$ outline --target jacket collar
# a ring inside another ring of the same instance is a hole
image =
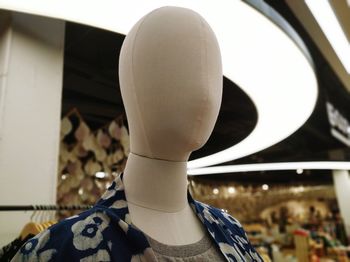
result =
[[[228,261],[263,261],[259,255],[247,240],[246,235],[240,223],[227,213],[198,201],[194,200],[188,189],[187,198],[192,209],[208,231],[210,235],[222,253]],[[134,226],[131,222],[122,179],[123,173],[116,178],[95,206],[95,208],[102,208],[112,216],[115,217],[119,225],[126,234],[128,239],[134,243],[139,251],[145,253],[144,250],[148,250],[150,246],[147,239],[143,233]],[[155,257],[152,255],[148,254],[147,257]]]

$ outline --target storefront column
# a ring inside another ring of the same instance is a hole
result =
[[[0,11],[0,205],[55,204],[57,164],[58,160],[63,68],[64,46],[64,33],[65,25],[63,21],[25,14]],[[0,212],[0,247],[18,236],[24,225],[30,221],[31,212]]]
[[[333,173],[333,177],[334,185],[339,206],[341,215],[344,221],[345,227],[346,227],[347,235],[350,236],[350,179],[349,172],[346,170],[334,170]]]

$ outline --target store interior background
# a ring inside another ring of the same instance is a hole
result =
[[[1,141],[1,166],[7,166],[1,170],[1,205],[24,204],[93,205],[116,175],[122,172],[129,151],[128,144],[127,122],[119,88],[117,71],[119,52],[125,36],[85,25],[22,14],[11,14],[1,10],[1,18],[12,16],[14,22],[12,36],[4,35],[1,39],[0,63],[5,57],[7,39],[11,38],[19,50],[31,51],[25,60],[57,67],[55,73],[49,72],[43,82],[43,88],[33,92],[40,92],[45,99],[31,100],[27,107],[36,116],[31,119],[22,119],[20,110],[13,110],[11,117],[20,122],[15,130],[0,129],[4,138],[11,131],[15,147],[9,142]],[[196,199],[223,209],[241,221],[245,226],[253,242],[258,245],[276,244],[287,252],[280,255],[287,257],[295,244],[292,231],[301,227],[311,230],[326,231],[343,246],[349,245],[350,227],[350,205],[345,201],[350,198],[350,178],[347,170],[311,170],[299,168],[294,170],[243,172],[197,176],[189,176],[189,186]],[[350,74],[346,72],[314,18],[303,1],[279,1],[265,0],[287,20],[300,36],[308,48],[314,63],[319,92],[316,106],[311,116],[302,127],[286,139],[267,149],[231,162],[224,165],[283,162],[324,161],[350,161],[350,145],[340,141],[331,134],[332,125],[326,103],[331,103],[348,123],[348,133],[343,134],[350,140]],[[258,114],[253,102],[235,83],[224,77],[223,100],[217,123],[209,140],[205,146],[191,155],[192,160],[215,153],[241,141],[252,132],[257,122]],[[41,169],[38,161],[23,166],[27,168],[16,172],[34,176],[23,178],[20,192],[6,191],[6,185],[14,185],[20,182],[13,178],[10,163],[22,164],[32,154],[41,155],[41,160],[52,163],[49,169]],[[60,134],[60,145],[48,153],[34,141],[23,141],[22,132],[33,133],[46,137],[41,143],[50,143],[55,138],[46,135],[45,128],[49,125]],[[350,43],[350,4],[343,0],[330,1]],[[4,229],[9,220],[28,221],[34,212],[26,212],[25,218],[17,219],[12,212],[1,212],[0,217],[0,246],[10,241],[13,233]],[[16,81],[17,85],[29,85],[26,76],[34,72],[20,71],[7,75],[2,73],[2,83]],[[44,104],[55,103],[57,96],[62,96],[61,103],[54,108],[60,111],[60,119],[51,119]],[[33,89],[24,92],[19,88],[9,95],[13,101],[26,101],[25,96],[32,96]],[[36,193],[32,183],[48,184],[44,199],[42,192]],[[21,52],[17,52],[18,57],[12,55],[13,65],[20,65],[23,58]],[[335,230],[337,224],[343,224],[347,231],[345,236]],[[35,47],[43,38],[48,39],[49,45],[42,43],[42,50]],[[58,212],[61,218],[71,215],[73,211]],[[37,37],[24,42],[25,34],[32,34]],[[28,20],[34,26],[23,29]],[[50,53],[49,58],[42,54],[43,49]],[[37,212],[34,218],[45,216]],[[44,176],[54,172],[56,177]],[[50,91],[45,89],[50,84]],[[30,165],[33,170],[27,170]]]

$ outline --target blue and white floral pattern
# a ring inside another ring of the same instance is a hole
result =
[[[78,221],[71,227],[71,231],[72,231],[74,235],[73,240],[73,244],[76,249],[79,250],[95,249],[103,240],[103,236],[102,233],[104,229],[108,227],[109,223],[109,218],[103,214],[97,213],[87,217],[86,219]]]
[[[81,259],[80,258],[80,262],[92,262],[101,261],[106,262],[111,261],[109,254],[106,249],[100,249],[102,250],[98,250],[97,253],[95,253],[89,256],[85,257]]]
[[[158,261],[145,235],[131,223],[121,174],[92,209],[86,211],[78,215],[62,221],[25,243],[12,261],[117,261]],[[194,200],[188,191],[188,200],[191,207],[208,231],[227,261],[246,261],[259,262],[263,261],[249,241],[240,223],[234,218],[221,210],[207,205]]]
[[[42,245],[44,247],[50,238],[50,231],[44,231],[26,242],[21,248],[19,252],[22,254],[22,260],[25,261],[49,261],[52,257],[57,251],[57,250],[53,248],[48,249],[44,250],[46,251],[38,252]]]

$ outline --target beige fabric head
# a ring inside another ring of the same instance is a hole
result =
[[[222,70],[220,50],[215,35],[205,20],[197,13],[188,9],[176,7],[162,7],[144,16],[131,30],[124,41],[120,55],[119,70],[120,85],[130,130],[130,142],[131,152],[145,157],[174,161],[187,161],[191,152],[203,146],[208,139],[215,124],[221,103],[222,93]]]

